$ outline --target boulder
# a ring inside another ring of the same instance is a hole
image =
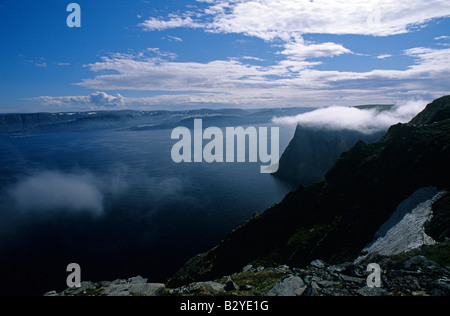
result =
[[[306,287],[302,279],[298,276],[292,275],[276,283],[269,291],[264,294],[266,296],[301,296],[306,289]]]
[[[177,295],[188,295],[209,296],[220,295],[224,293],[225,289],[224,285],[219,283],[215,282],[208,281],[210,282],[196,282],[173,290],[170,294]]]
[[[231,278],[231,277],[228,276],[226,279],[225,284],[225,291],[237,291],[239,288],[234,282]]]
[[[325,262],[321,260],[315,260],[313,261],[312,261],[310,265],[315,268],[320,269],[324,269],[325,267]]]

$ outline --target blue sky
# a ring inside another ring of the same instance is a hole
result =
[[[0,112],[44,112],[135,109],[141,110],[164,109],[226,108],[231,107],[251,108],[303,106],[352,105],[375,103],[399,103],[412,100],[430,100],[450,93],[450,2],[446,0],[413,0],[409,1],[377,0],[190,0],[132,0],[126,1],[78,0],[81,10],[81,28],[68,28],[66,7],[71,1],[53,0],[39,1],[0,0],[1,49],[0,54]]]

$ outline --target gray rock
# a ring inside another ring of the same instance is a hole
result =
[[[381,288],[373,288],[365,287],[356,291],[357,294],[361,296],[367,296],[365,297],[374,296],[387,296],[388,294],[388,293],[385,289]]]
[[[246,284],[239,287],[240,292],[241,291],[249,291],[254,289],[254,286]]]
[[[441,296],[439,297],[446,296],[450,296],[450,280],[445,278],[446,279],[440,279],[433,283],[430,293],[430,295],[435,296]]]
[[[338,265],[335,265],[327,267],[327,271],[335,273],[337,273],[341,272],[345,270],[345,267]]]
[[[323,281],[318,281],[317,283],[320,287],[324,288],[336,286],[340,284],[341,283],[329,280],[321,280]]]
[[[156,296],[165,288],[165,284],[147,283],[148,280],[139,276],[133,277],[126,280],[119,279],[111,282],[102,282],[102,291],[99,291],[99,295],[108,296],[129,296],[133,295],[144,296]]]
[[[279,272],[285,272],[289,271],[289,266],[285,265],[281,265],[283,266],[280,266],[274,269],[274,271]]]
[[[102,293],[103,296],[117,297],[124,296],[130,296],[129,285],[127,284],[110,284],[110,286],[103,290]]]
[[[404,264],[405,269],[410,269],[414,267],[420,267],[428,260],[423,256],[415,256],[417,257],[413,257],[406,261]]]
[[[338,296],[345,297],[352,296],[351,294],[347,289],[343,288],[335,288],[331,287],[329,288],[325,288],[321,290],[321,295],[326,296]]]
[[[228,276],[225,283],[225,291],[237,291],[239,288],[234,282],[231,278],[232,277]]]
[[[253,265],[250,264],[246,266],[242,269],[242,272],[247,272],[252,270],[253,269]]]
[[[433,269],[438,267],[439,265],[436,263],[432,261],[428,260],[423,256],[417,256],[411,258],[404,263],[405,270],[406,269]]]
[[[146,284],[148,280],[149,279],[145,279],[140,276],[136,276],[138,277],[133,277],[128,279],[128,283],[131,284]]]
[[[131,284],[129,288],[129,292],[133,295],[144,296],[158,296],[161,291],[164,290],[165,286],[164,284],[150,283],[139,283],[135,284]]]
[[[303,296],[319,296],[320,294],[320,290],[321,288],[319,286],[316,282],[311,282],[307,287],[305,291],[304,292]]]
[[[366,280],[361,278],[349,276],[342,274],[341,273],[340,277],[343,281],[347,282],[356,283],[362,283],[366,281]]]
[[[80,284],[80,287],[77,287],[69,288],[62,292],[62,295],[65,296],[78,296],[85,295],[89,292],[96,289],[97,285],[94,283],[85,281]]]
[[[126,280],[120,279],[116,279],[118,280],[115,280],[111,282],[109,282],[109,285],[123,285],[128,284],[128,281]]]
[[[389,276],[392,278],[400,278],[404,276],[405,275],[405,271],[403,270],[389,270]]]
[[[103,281],[98,284],[98,288],[106,288],[111,285],[111,282],[109,281]]]
[[[296,296],[301,296],[306,289],[306,287],[302,279],[297,276],[292,275],[276,283],[269,291],[264,294],[266,296],[287,296],[291,297]]]
[[[316,260],[312,261],[310,265],[313,267],[317,268],[318,269],[324,269],[325,267],[325,262],[321,260]]]
[[[174,289],[174,294],[179,295],[220,295],[220,294],[225,292],[225,289],[223,285],[219,283],[215,282],[196,282],[180,288],[176,289]]]
[[[304,276],[304,282],[308,283],[308,284],[312,282],[313,280],[312,281],[313,276],[309,274],[308,274]]]

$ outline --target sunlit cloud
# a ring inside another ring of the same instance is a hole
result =
[[[293,117],[286,117],[274,118],[273,121],[278,124],[298,124],[309,127],[357,131],[368,134],[385,130],[391,126],[400,123],[405,123],[409,121],[425,108],[427,102],[422,100],[417,100],[408,102],[395,106],[389,110],[380,110],[375,107],[368,109],[363,109],[355,107],[344,107],[334,106],[320,109]]]

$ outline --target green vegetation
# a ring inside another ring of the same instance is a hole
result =
[[[232,275],[231,278],[235,284],[239,286],[240,289],[236,291],[232,291],[233,294],[240,296],[259,296],[271,289],[287,272],[277,271],[268,269],[260,271],[249,271],[237,273]],[[216,281],[216,282],[224,284],[227,279],[223,278]],[[241,288],[245,288],[247,285],[248,289],[241,290]]]
[[[446,242],[446,243],[436,245],[431,247],[427,247],[423,249],[423,254],[427,259],[435,262],[441,265],[448,266],[450,266],[450,242]]]
[[[398,269],[402,269],[405,262],[413,257],[420,256],[424,256],[428,260],[433,261],[441,265],[446,266],[450,266],[450,242],[444,242],[446,243],[441,243],[431,246],[423,246],[420,248],[403,253],[395,255],[390,257],[389,260],[393,267]]]

